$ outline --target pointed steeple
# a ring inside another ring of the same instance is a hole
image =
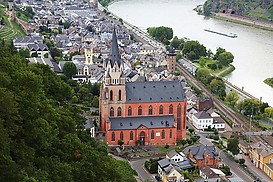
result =
[[[121,64],[121,57],[119,53],[119,50],[117,41],[117,37],[115,27],[114,27],[112,39],[112,45],[110,55],[111,62],[111,66],[112,66],[116,63],[114,62],[117,62],[119,68]]]

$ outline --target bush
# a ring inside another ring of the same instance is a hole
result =
[[[207,65],[210,69],[215,70],[217,69],[217,65],[213,63],[214,64],[209,64]]]
[[[169,147],[169,145],[165,145],[165,147],[163,148],[168,149]]]
[[[218,135],[214,135],[213,138],[215,140],[219,140],[219,136]]]
[[[244,158],[240,158],[242,159],[239,159],[239,164],[242,165],[245,163],[245,159]]]
[[[153,174],[157,173],[158,169],[158,166],[157,161],[160,159],[156,159],[152,158],[153,159],[146,160],[145,163],[145,168],[152,174]]]

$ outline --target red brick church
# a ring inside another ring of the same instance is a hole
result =
[[[185,138],[186,134],[186,97],[182,86],[179,81],[127,82],[126,76],[123,74],[124,68],[123,61],[119,53],[117,39],[115,29],[113,33],[111,52],[109,57],[105,60],[104,65],[105,70],[104,81],[101,88],[100,97],[100,104],[101,124],[102,130],[106,132],[106,140],[109,145],[118,145],[118,141],[122,140],[125,145],[136,145],[136,143],[143,145],[175,145],[177,140]]]

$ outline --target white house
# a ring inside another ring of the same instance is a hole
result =
[[[92,118],[88,118],[86,121],[85,128],[86,130],[90,130],[90,136],[94,138],[95,136],[95,127],[91,119]]]
[[[193,124],[197,129],[202,130],[207,129],[210,125],[211,129],[213,124],[213,119],[209,114],[204,111],[202,111],[192,115],[192,120]]]
[[[220,117],[213,117],[213,121],[212,128],[215,128],[219,130],[224,130],[225,128],[225,121]]]
[[[171,159],[166,158],[159,161],[158,162],[158,175],[162,181],[182,181],[184,180],[184,176],[181,174],[181,170],[176,162]]]
[[[177,151],[173,150],[171,151],[166,154],[166,158],[171,159],[176,162],[182,162],[184,159],[185,155],[182,153],[178,153]]]

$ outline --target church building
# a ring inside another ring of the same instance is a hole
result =
[[[101,125],[102,130],[106,132],[106,142],[110,145],[118,145],[119,140],[123,141],[125,145],[134,145],[138,144],[143,145],[175,145],[177,141],[185,138],[186,134],[186,96],[180,81],[156,81],[134,82],[128,82],[125,74],[124,73],[124,64],[119,52],[116,33],[114,29],[113,34],[111,51],[109,56],[104,62],[105,73],[104,77],[104,81],[101,87],[100,103]]]

